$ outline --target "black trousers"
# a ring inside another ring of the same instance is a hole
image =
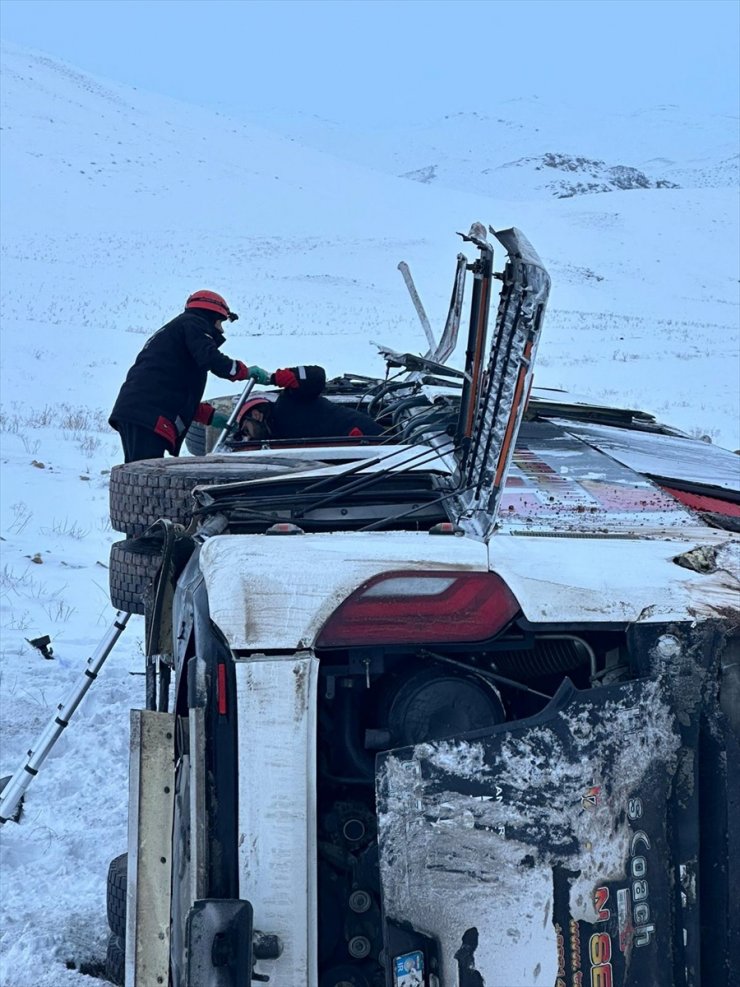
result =
[[[118,422],[118,429],[122,443],[125,463],[148,459],[163,458],[166,451],[170,451],[170,446],[167,440],[148,429],[141,426],[126,422]]]

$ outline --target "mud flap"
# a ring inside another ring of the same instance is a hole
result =
[[[252,907],[249,902],[236,899],[204,899],[195,902],[188,914],[186,923],[187,971],[186,987],[241,987],[250,983],[252,975]]]
[[[659,682],[641,681],[582,692],[566,682],[542,714],[527,720],[444,741],[433,741],[379,756],[377,783],[381,877],[386,922],[387,978],[390,984],[400,983],[401,959],[418,951],[412,962],[425,972],[418,983],[500,986],[547,984],[566,987],[589,983],[641,987],[649,983],[673,983],[671,972],[681,964],[681,911],[676,890],[679,865],[671,840],[671,794],[680,742],[673,715]],[[421,935],[433,941],[437,949],[426,951]],[[406,930],[401,944],[396,929]]]

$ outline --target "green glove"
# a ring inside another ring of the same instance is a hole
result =
[[[227,426],[230,416],[216,411],[214,414],[210,423],[211,427],[223,430]]]
[[[271,382],[271,374],[259,366],[250,366],[248,372],[248,376],[260,385],[269,385]]]

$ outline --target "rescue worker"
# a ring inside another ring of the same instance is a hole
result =
[[[269,382],[283,389],[274,403],[265,397],[255,397],[246,401],[238,416],[238,424],[244,437],[258,439],[269,438],[284,439],[375,436],[382,434],[383,428],[367,414],[345,405],[341,405],[321,396],[326,380],[325,370],[319,366],[299,366],[275,371]]]
[[[218,415],[212,405],[202,402],[208,371],[230,381],[241,381],[250,378],[261,384],[269,384],[272,375],[258,366],[249,366],[220,352],[225,336],[222,323],[238,319],[222,296],[212,291],[200,290],[188,296],[184,311],[151,336],[128,372],[108,421],[120,433],[125,462],[164,457],[166,451],[176,457],[192,420],[222,427],[228,422],[225,416]]]

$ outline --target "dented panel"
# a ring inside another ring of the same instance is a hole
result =
[[[223,631],[233,650],[292,648],[310,645],[325,621],[341,602],[365,580],[379,573],[395,569],[458,569],[487,570],[486,546],[461,538],[431,536],[424,532],[366,532],[333,534],[308,534],[300,536],[232,535],[211,538],[202,547],[199,563],[206,579],[212,618]]]
[[[660,623],[665,621],[705,619],[740,612],[740,543],[725,532],[706,528],[678,532],[672,537],[654,532],[653,537],[639,540],[605,536],[595,546],[594,539],[573,537],[564,542],[555,536],[499,536],[489,543],[490,568],[504,578],[519,602],[526,617],[533,622],[603,622],[607,621]],[[681,560],[696,548],[701,543],[714,560],[713,566],[702,571],[686,567]]]
[[[641,986],[666,982],[660,973],[672,956],[672,861],[668,838],[667,808],[680,743],[673,716],[657,682],[637,682],[581,694],[566,683],[542,715],[465,739],[431,742],[380,756],[377,785],[382,885],[387,919],[410,926],[439,942],[440,983],[481,984],[491,987],[609,983]]]

